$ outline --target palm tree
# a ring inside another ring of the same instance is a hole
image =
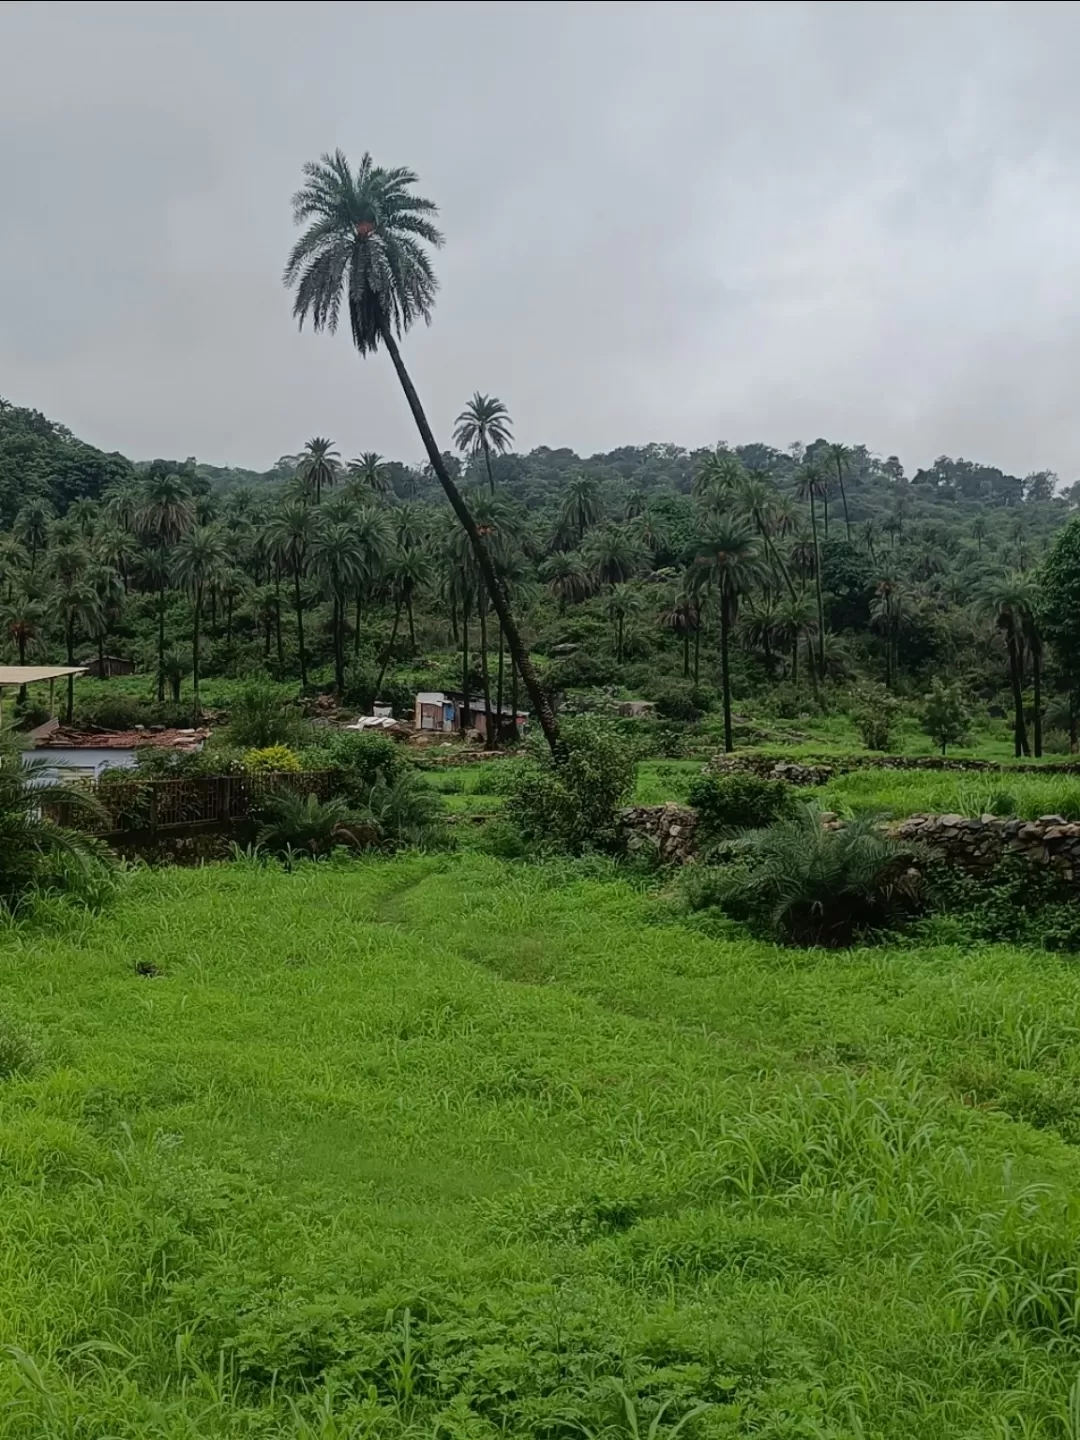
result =
[[[886,688],[893,689],[899,669],[898,639],[902,620],[910,608],[910,596],[904,583],[893,571],[888,570],[879,577],[870,606],[870,623],[872,627],[883,632],[885,639],[885,659],[886,663],[885,682]]]
[[[843,505],[847,541],[851,543],[851,528],[844,482],[844,471],[850,468],[852,453],[849,447],[839,443],[832,443],[828,448],[835,470]]]
[[[131,571],[137,565],[141,552],[139,542],[132,532],[113,524],[106,523],[95,532],[92,544],[93,553],[99,562],[116,570],[120,575],[125,591],[128,587]]]
[[[570,476],[562,491],[558,513],[556,535],[558,544],[563,548],[572,548],[580,545],[586,532],[598,523],[601,515],[600,488],[597,478],[582,472]]]
[[[310,558],[315,571],[332,600],[332,634],[334,650],[336,692],[341,695],[345,687],[344,619],[349,596],[362,581],[364,573],[363,557],[355,530],[348,523],[338,522],[321,526],[314,534],[310,548]]]
[[[351,478],[377,495],[386,495],[390,489],[389,471],[384,458],[377,451],[365,452],[348,463],[348,472]]]
[[[67,666],[75,666],[75,639],[78,632],[92,633],[102,620],[102,605],[98,594],[88,577],[88,556],[80,547],[64,546],[53,551],[50,560],[52,602],[63,629]],[[67,676],[66,723],[71,724],[73,717],[73,674]]]
[[[1014,753],[1017,758],[1030,753],[1025,722],[1023,698],[1023,674],[1024,618],[1031,599],[1031,592],[1022,577],[1006,576],[987,579],[976,593],[976,605],[1005,637],[1014,710]]]
[[[208,589],[223,577],[229,565],[230,555],[221,530],[214,525],[196,527],[185,534],[176,547],[173,558],[173,571],[176,582],[191,595],[193,603],[192,646],[192,669],[193,715],[196,723],[201,716],[200,693],[200,634],[203,600]]]
[[[717,445],[716,449],[705,458],[694,477],[691,492],[712,508],[724,509],[746,476],[739,458],[722,445]]]
[[[34,649],[46,621],[46,608],[40,597],[24,585],[15,590],[11,596],[0,608],[0,626],[9,641],[15,645],[19,664],[25,666],[28,653]],[[26,684],[19,686],[18,703],[25,706],[27,695]]]
[[[151,472],[146,478],[142,488],[141,503],[135,517],[136,531],[154,557],[146,567],[149,580],[158,594],[158,657],[157,696],[159,703],[164,702],[165,678],[163,667],[166,597],[171,574],[169,553],[194,522],[194,509],[189,489],[181,477],[175,474],[162,475]]]
[[[86,578],[98,597],[99,613],[96,623],[91,627],[91,638],[96,641],[100,672],[104,677],[105,671],[105,644],[112,630],[119,622],[125,598],[125,588],[119,572],[114,566],[104,563],[92,556],[91,562],[87,568]]]
[[[540,577],[558,603],[560,613],[564,613],[567,605],[579,603],[587,597],[591,589],[591,580],[588,568],[579,550],[556,551],[540,566]]]
[[[319,527],[319,515],[309,506],[299,501],[291,501],[273,515],[268,523],[266,540],[276,559],[287,568],[293,579],[294,603],[297,627],[298,651],[302,692],[306,690],[308,685],[306,652],[304,631],[302,583],[306,572],[307,561]]]
[[[724,724],[724,747],[729,753],[733,748],[729,651],[731,630],[736,620],[740,598],[763,578],[764,568],[757,538],[745,520],[715,517],[698,543],[690,569],[690,582],[700,594],[716,594],[719,604],[721,639],[721,672]]]
[[[320,502],[323,488],[330,488],[336,483],[341,471],[340,456],[332,440],[317,435],[305,443],[297,473],[306,493],[314,496],[316,504]]]
[[[661,626],[681,638],[682,644],[682,674],[684,679],[690,679],[690,636],[698,634],[700,614],[697,597],[684,586],[671,602],[658,614],[657,619]]]
[[[818,678],[824,680],[825,668],[824,641],[825,631],[821,560],[817,526],[816,497],[823,492],[823,480],[820,471],[810,462],[801,466],[797,478],[797,488],[800,498],[809,499],[814,553],[814,574],[818,614],[817,638],[818,648]]]
[[[766,590],[760,597],[750,603],[740,618],[739,629],[745,643],[750,650],[761,650],[767,674],[772,675],[774,668],[773,648],[779,629],[780,603],[770,590]]]
[[[284,274],[285,284],[295,289],[293,312],[301,325],[309,319],[316,331],[335,331],[344,299],[353,343],[362,356],[376,351],[381,343],[390,356],[433,471],[470,542],[486,588],[549,745],[554,749],[558,740],[558,726],[550,700],[541,687],[485,543],[437,445],[422,404],[404,364],[397,341],[417,320],[430,321],[438,285],[427,247],[438,248],[444,239],[434,222],[436,204],[414,193],[418,177],[405,167],[387,169],[375,165],[366,152],[355,174],[341,150],[304,166],[305,182],[293,198],[294,222],[308,225],[291,251]]]
[[[772,539],[772,533],[776,525],[776,510],[777,492],[765,472],[754,470],[745,472],[741,479],[737,481],[731,492],[736,506],[747,516],[764,545],[767,556],[793,599],[796,594],[795,586],[782,554]]]
[[[497,397],[475,392],[468,404],[456,419],[453,439],[456,445],[463,453],[480,454],[484,457],[490,492],[494,496],[495,488],[491,460],[492,451],[503,455],[510,447],[513,440],[510,415],[504,403]]]
[[[13,527],[13,532],[16,538],[28,551],[30,558],[30,571],[34,571],[39,552],[45,549],[48,542],[50,525],[55,517],[54,509],[49,501],[41,497],[36,497],[27,501],[16,514]]]
[[[971,531],[972,537],[976,540],[977,548],[977,553],[981,558],[982,545],[988,534],[988,525],[984,516],[978,514],[972,523]]]
[[[629,580],[644,568],[646,557],[644,546],[630,527],[607,524],[589,534],[583,552],[583,556],[597,585],[614,585]]]
[[[641,607],[641,592],[631,583],[622,582],[613,585],[608,595],[606,607],[608,618],[612,622],[614,633],[614,657],[617,664],[622,664],[625,657],[625,631],[627,622],[632,622]]]
[[[808,653],[810,646],[810,639],[816,632],[817,615],[815,603],[805,591],[794,596],[783,597],[778,604],[775,631],[777,642],[789,651],[789,677],[793,685],[798,683],[799,641],[806,636]]]

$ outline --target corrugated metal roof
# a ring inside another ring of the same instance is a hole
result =
[[[11,686],[35,683],[85,673],[86,666],[68,667],[53,667],[6,665],[0,665],[0,686]]]
[[[188,752],[199,750],[211,733],[206,729],[144,729],[125,731],[82,731],[58,725],[52,728],[43,726],[31,736],[34,749],[83,749],[116,750],[135,749],[148,747]]]

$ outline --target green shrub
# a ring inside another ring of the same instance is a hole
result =
[[[636,773],[633,752],[610,724],[592,718],[564,719],[558,746],[554,754],[534,738],[527,758],[513,763],[507,774],[506,815],[528,841],[547,849],[577,854],[590,849],[613,849],[618,845],[617,812],[631,794]]]
[[[687,801],[698,812],[699,834],[704,841],[720,838],[737,830],[762,828],[792,814],[795,802],[791,787],[781,780],[770,780],[747,773],[733,773],[728,775],[696,777],[689,786]]]
[[[338,771],[342,791],[353,805],[360,806],[367,803],[370,791],[380,774],[386,782],[393,783],[399,775],[412,768],[410,759],[399,742],[384,734],[349,731],[336,731],[316,746],[304,751],[304,769],[325,769]]]
[[[672,684],[663,688],[655,688],[648,692],[656,705],[657,714],[664,720],[696,723],[704,714],[716,708],[716,697],[713,691],[704,686],[695,686],[689,681]]]
[[[261,848],[290,860],[297,858],[321,858],[340,848],[358,849],[374,840],[369,828],[359,821],[343,797],[335,797],[322,802],[314,793],[303,796],[283,791],[266,797],[260,808],[257,841]]]
[[[949,863],[934,867],[930,891],[935,914],[947,917],[958,925],[958,939],[967,943],[1002,942],[1022,943],[1048,949],[1074,952],[1080,950],[1080,909],[1076,906],[1075,891],[1049,867],[1037,865],[1015,856],[1007,856],[989,871],[975,875]]]
[[[790,945],[839,947],[902,928],[922,907],[926,887],[914,863],[919,851],[882,832],[873,816],[860,817],[833,831],[823,828],[819,807],[804,802],[789,819],[729,842],[730,864],[715,871],[709,893],[710,901],[760,934]]]
[[[253,680],[241,687],[228,707],[228,739],[230,744],[241,749],[262,749],[270,746],[294,743],[305,731],[304,723],[294,704],[277,686],[266,680]]]
[[[864,745],[867,749],[885,752],[894,749],[898,742],[903,709],[901,703],[882,685],[868,683],[857,687],[852,691],[847,709]]]
[[[921,719],[925,733],[938,744],[942,755],[946,754],[947,746],[966,743],[970,726],[970,716],[961,690],[958,684],[935,679],[931,691],[926,697]]]
[[[281,743],[262,748],[250,749],[245,752],[242,758],[245,771],[252,774],[266,774],[290,772],[299,772],[301,768],[300,760],[294,751]]]
[[[447,837],[442,821],[442,803],[440,798],[414,769],[402,769],[388,778],[380,769],[369,789],[366,800],[359,813],[366,824],[373,828],[380,843],[396,846],[410,845],[431,847],[445,844]]]

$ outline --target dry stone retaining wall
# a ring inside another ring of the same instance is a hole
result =
[[[697,811],[689,807],[670,803],[657,806],[636,806],[622,811],[619,818],[620,828],[629,854],[653,854],[664,864],[684,864],[693,859],[696,852]]]
[[[938,852],[950,861],[976,873],[989,869],[1008,854],[1037,864],[1051,866],[1065,881],[1080,883],[1080,823],[1070,822],[1057,815],[1042,816],[1035,820],[1005,819],[987,815],[976,818],[947,814],[913,816],[893,827],[893,833],[905,839],[917,840]]]

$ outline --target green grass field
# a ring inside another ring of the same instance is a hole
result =
[[[874,768],[842,774],[814,792],[824,807],[840,810],[879,810],[898,817],[919,813],[953,813],[976,816],[987,812],[1031,818],[1046,814],[1059,814],[1070,820],[1080,820],[1080,776],[1021,773],[981,773],[900,771]]]
[[[1080,973],[1056,956],[1009,949],[908,948],[817,954],[716,938],[674,922],[663,898],[634,890],[603,866],[513,866],[468,853],[308,868],[291,875],[247,865],[135,874],[114,912],[53,933],[4,931],[0,945],[0,1435],[18,1437],[347,1437],[644,1436],[663,1403],[657,1438],[702,1404],[680,1433],[690,1437],[1075,1437],[1080,1416]]]

